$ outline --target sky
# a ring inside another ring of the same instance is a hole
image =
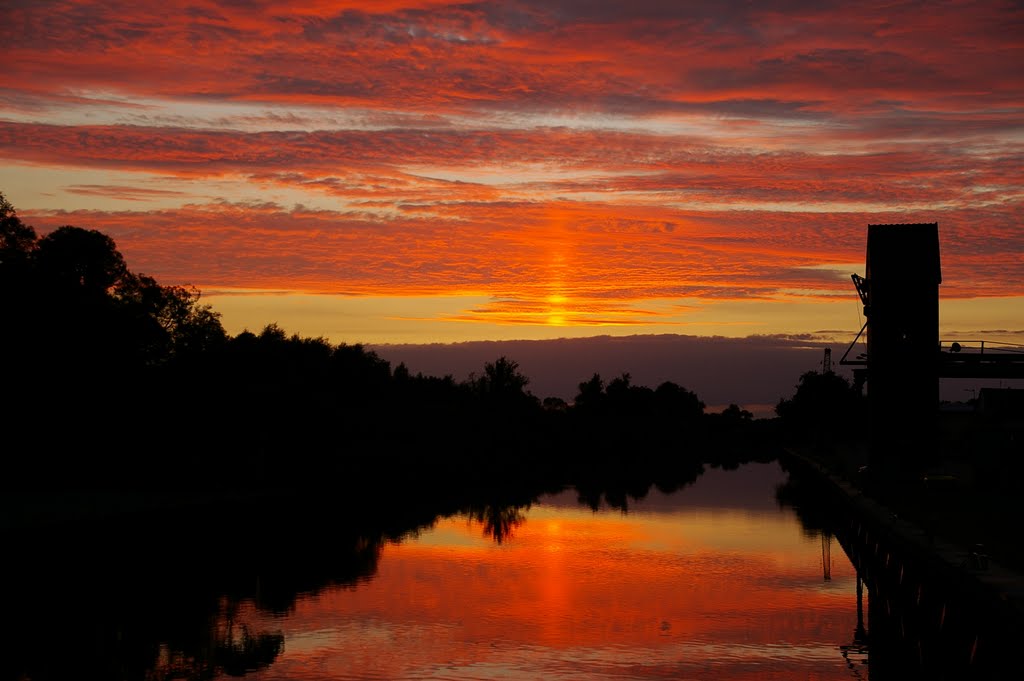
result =
[[[849,275],[863,272],[868,223],[938,222],[943,262],[941,337],[1024,341],[1024,6],[1019,2],[694,2],[546,0],[454,3],[430,0],[337,1],[5,0],[0,36],[5,47],[0,85],[0,189],[25,221],[44,233],[66,223],[113,235],[131,270],[200,289],[232,334],[276,322],[288,331],[346,343],[409,344],[667,334],[737,338],[767,336],[849,342],[864,320]]]

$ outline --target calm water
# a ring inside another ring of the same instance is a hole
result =
[[[855,573],[839,545],[805,532],[792,509],[778,507],[774,489],[787,478],[777,463],[745,465],[734,471],[710,469],[690,486],[668,496],[653,489],[645,499],[631,503],[628,512],[579,506],[574,491],[545,497],[526,509],[499,509],[438,520],[431,528],[375,548],[375,571],[350,583],[311,590],[277,613],[256,605],[259,595],[223,607],[210,636],[230,646],[273,649],[265,658],[273,662],[245,675],[251,679],[847,679],[868,677],[861,657],[844,658],[840,646],[850,644],[857,623]],[[168,678],[186,662],[163,648],[153,678]]]

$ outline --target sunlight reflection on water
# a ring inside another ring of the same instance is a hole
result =
[[[735,471],[710,470],[692,486],[670,495],[654,491],[626,512],[579,507],[572,492],[545,498],[525,511],[500,545],[484,534],[482,523],[459,516],[441,520],[432,529],[385,547],[375,577],[354,587],[333,587],[299,599],[288,613],[274,618],[245,603],[235,617],[255,630],[283,632],[285,650],[270,667],[250,675],[259,679],[672,679],[855,678],[838,649],[850,639],[856,625],[854,570],[840,549],[831,552],[831,580],[824,580],[820,537],[805,533],[793,511],[774,504],[774,489],[786,476],[777,464],[748,464]]]

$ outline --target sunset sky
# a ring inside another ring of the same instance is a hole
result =
[[[413,343],[670,333],[701,335],[807,334],[849,340],[863,320],[848,274],[862,271],[868,223],[938,222],[943,263],[942,334],[1024,340],[1024,7],[1018,2],[707,2],[558,0],[460,3],[414,0],[346,1],[12,0],[3,3],[3,76],[0,82],[0,189],[25,221],[43,233],[67,223],[112,234],[132,269],[167,283],[198,286],[232,333],[278,321],[286,330],[342,342]]]

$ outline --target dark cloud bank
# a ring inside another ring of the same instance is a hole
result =
[[[733,402],[767,411],[782,397],[790,397],[801,373],[820,368],[824,344],[816,341],[770,336],[738,338],[685,336],[668,334],[531,341],[485,341],[450,344],[414,345],[382,345],[372,347],[379,355],[393,363],[404,362],[411,371],[440,376],[448,374],[461,381],[471,372],[481,373],[484,364],[504,355],[518,362],[523,373],[531,379],[528,389],[539,397],[557,396],[571,402],[579,384],[598,372],[606,382],[628,371],[634,384],[654,387],[665,381],[673,381],[695,392],[707,405],[715,407]],[[846,348],[832,347],[836,357]]]
[[[791,397],[801,374],[821,368],[824,348],[831,347],[833,362],[838,362],[849,342],[830,343],[810,338],[779,336],[754,336],[743,338],[688,336],[667,334],[528,341],[482,341],[448,344],[371,346],[374,351],[395,365],[403,361],[411,372],[465,379],[471,372],[482,373],[484,364],[503,355],[518,362],[522,372],[531,379],[528,388],[536,397],[558,396],[570,402],[576,394],[578,384],[598,372],[606,382],[628,371],[634,384],[654,387],[665,381],[673,381],[696,393],[713,411],[735,402],[762,417],[774,416],[772,408],[782,398]],[[941,398],[952,401],[968,400],[979,387],[999,385],[999,381],[943,379]],[[846,366],[835,369],[849,379],[852,375]],[[1024,381],[1014,381],[1016,387],[1024,387]]]

